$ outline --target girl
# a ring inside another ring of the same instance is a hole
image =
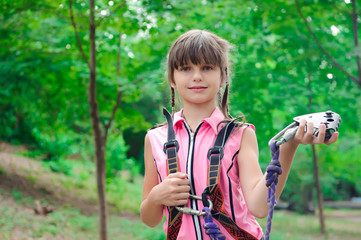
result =
[[[145,138],[145,175],[141,208],[141,217],[143,222],[150,227],[155,227],[162,221],[164,213],[167,218],[164,227],[169,239],[208,239],[203,228],[204,218],[194,215],[182,214],[183,217],[170,220],[168,215],[174,206],[183,206],[202,211],[203,203],[194,199],[190,199],[190,194],[200,196],[208,184],[207,179],[209,161],[207,157],[208,151],[213,145],[217,135],[226,122],[233,119],[228,111],[229,67],[228,52],[231,46],[227,41],[207,31],[201,30],[191,30],[182,35],[174,42],[169,51],[168,58],[168,78],[172,93],[173,126],[179,146],[177,154],[179,167],[178,172],[167,174],[167,156],[163,150],[163,146],[167,139],[167,126],[165,125],[149,130]],[[268,215],[267,190],[265,176],[262,172],[258,160],[258,148],[254,126],[250,124],[238,123],[238,127],[230,136],[224,148],[224,155],[220,163],[219,184],[223,196],[222,200],[224,211],[245,234],[244,239],[262,239],[263,233],[255,218],[264,218]],[[318,137],[313,136],[313,124],[302,121],[295,136],[291,141],[280,146],[280,161],[284,172],[280,176],[276,191],[276,197],[278,200],[284,186],[297,148],[299,144],[324,144],[325,126],[320,126]],[[182,100],[183,108],[175,114],[174,107],[175,89]],[[215,221],[226,239],[235,239],[234,235],[223,226],[219,221]],[[325,144],[335,143],[339,133],[335,132]],[[170,233],[168,225],[180,227],[175,234]]]

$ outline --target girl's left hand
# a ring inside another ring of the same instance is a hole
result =
[[[319,133],[317,137],[313,135],[313,129],[314,131],[313,123],[311,122],[307,122],[303,119],[299,124],[299,128],[296,133],[292,141],[297,144],[301,144],[305,145],[310,144],[317,144],[319,145],[325,143],[323,144],[329,145],[337,141],[339,133],[335,132],[333,133],[331,138],[326,141],[325,142],[326,126],[322,123],[319,127]],[[305,128],[307,129],[306,132],[305,133]],[[307,128],[306,127],[307,124]]]

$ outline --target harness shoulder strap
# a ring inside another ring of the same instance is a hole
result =
[[[175,132],[173,126],[173,121],[170,113],[164,108],[163,111],[164,116],[166,117],[168,126],[167,141],[164,145],[163,150],[167,156],[167,168],[168,174],[175,173],[179,171],[179,165],[178,160],[177,153],[179,149],[179,145],[176,139]],[[182,223],[183,214],[174,207],[170,207],[169,210],[168,228],[167,235],[167,240],[176,240]]]
[[[238,226],[231,217],[229,217],[225,210],[224,203],[224,196],[221,190],[219,183],[220,170],[221,166],[220,164],[224,154],[223,150],[226,143],[237,124],[235,121],[237,118],[232,121],[226,124],[221,130],[217,136],[213,147],[209,150],[208,155],[208,159],[210,160],[208,172],[208,185],[205,189],[202,195],[203,206],[208,206],[207,195],[209,197],[213,204],[212,216],[222,224],[222,225],[227,231],[234,239],[251,240],[256,240],[257,238],[252,235]]]

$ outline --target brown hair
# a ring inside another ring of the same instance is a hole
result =
[[[203,30],[190,30],[177,38],[171,47],[168,54],[167,63],[168,71],[167,69],[169,83],[174,85],[174,70],[190,63],[197,65],[202,63],[209,64],[219,67],[221,71],[221,80],[225,82],[225,89],[223,95],[219,90],[218,95],[218,104],[227,121],[234,119],[229,113],[228,101],[229,87],[229,69],[230,65],[228,55],[231,45],[229,42],[210,32]],[[174,114],[175,108],[175,96],[174,89],[171,87],[172,114]]]

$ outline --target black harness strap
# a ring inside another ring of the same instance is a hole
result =
[[[213,192],[215,187],[218,185],[219,179],[220,164],[222,157],[223,159],[224,154],[223,150],[225,145],[235,126],[236,126],[235,119],[224,126],[218,134],[214,143],[213,147],[209,149],[208,154],[207,156],[210,161],[208,175],[208,185],[207,187],[209,192]]]
[[[178,162],[177,153],[179,149],[179,145],[177,141],[175,136],[175,132],[173,126],[173,122],[171,114],[164,108],[163,113],[167,120],[168,128],[167,141],[164,145],[163,151],[167,154],[167,168],[168,174],[175,173],[179,171],[179,166]],[[170,207],[169,210],[168,229],[167,236],[167,240],[176,240],[181,226],[183,214],[174,207]]]
[[[208,195],[213,204],[212,216],[221,223],[224,228],[236,239],[252,240],[256,240],[256,238],[246,231],[237,226],[233,219],[229,217],[225,210],[224,203],[224,198],[223,194],[219,185],[219,181],[221,164],[221,160],[224,155],[223,149],[233,130],[237,125],[234,121],[239,118],[237,118],[232,121],[226,124],[217,135],[214,145],[209,151],[207,156],[210,161],[208,172],[208,186],[204,190],[202,194],[202,200],[204,206],[209,206],[207,198]]]

